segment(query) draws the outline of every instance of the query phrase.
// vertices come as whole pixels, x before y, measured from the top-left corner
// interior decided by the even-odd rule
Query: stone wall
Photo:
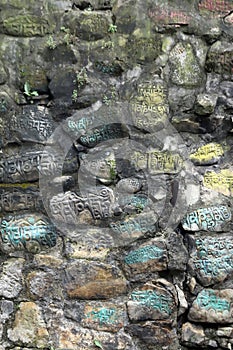
[[[142,350],[233,349],[233,254],[232,217],[233,175],[232,155],[233,67],[233,1],[228,0],[0,0],[0,233],[0,349],[92,350]]]

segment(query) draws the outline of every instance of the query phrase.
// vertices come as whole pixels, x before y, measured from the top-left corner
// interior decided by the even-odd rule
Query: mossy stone
[[[170,65],[171,71],[170,75],[172,83],[179,86],[192,87],[201,85],[203,78],[203,71],[196,56],[195,56],[193,48],[190,43],[186,43],[179,42],[175,46],[170,53]]]

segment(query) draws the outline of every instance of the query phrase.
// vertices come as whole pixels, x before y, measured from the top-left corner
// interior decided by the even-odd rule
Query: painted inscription
[[[229,169],[224,169],[219,172],[218,173],[214,171],[207,171],[204,176],[204,180],[203,183],[206,187],[217,191],[218,192],[225,194],[227,196],[233,196],[233,171]]]
[[[148,82],[148,83],[140,83],[137,89],[137,93],[136,94],[131,101],[132,110],[134,113],[135,123],[138,128],[152,128],[159,123],[166,120],[168,116],[168,111],[169,109],[167,101],[167,91],[164,86],[160,83],[156,83],[152,84]]]
[[[230,306],[231,306],[229,301],[223,298],[221,298],[217,296],[215,291],[213,290],[203,290],[198,296],[196,300],[197,305],[201,308],[203,308],[209,311],[209,310],[213,310],[217,312],[221,312],[221,313],[225,311],[230,311]]]
[[[154,245],[149,245],[140,248],[129,253],[124,259],[125,263],[130,265],[133,264],[144,263],[150,261],[148,260],[160,259],[165,256],[166,256],[166,251]]]
[[[46,219],[42,217],[38,217],[34,215],[23,215],[19,216],[4,218],[1,222],[0,230],[1,238],[1,246],[3,251],[27,250],[28,247],[34,246],[38,249],[44,247],[50,248],[56,245],[56,234],[55,227]]]
[[[140,291],[135,291],[131,294],[131,298],[132,300],[140,303],[140,304],[150,308],[155,309],[159,311],[168,315],[172,314],[172,309],[171,309],[173,302],[172,298],[167,295],[165,295],[161,293],[157,293],[156,291],[152,290],[144,290]]]
[[[68,119],[67,124],[68,130],[79,133],[80,131],[80,133],[87,130],[93,123],[94,119],[94,115],[93,117],[86,118],[88,117],[83,117],[77,120]]]
[[[197,209],[197,210],[187,214],[182,221],[182,225],[185,230],[190,231],[198,231],[202,230],[207,231],[217,231],[221,230],[225,223],[231,220],[231,211],[227,206],[223,205],[217,205],[219,206],[208,207]]]
[[[148,216],[144,216],[140,215],[140,216],[123,221],[119,222],[112,223],[111,222],[110,227],[113,231],[119,235],[128,236],[128,237],[133,236],[139,236],[142,234],[149,232],[154,232],[156,229],[156,223],[157,219],[154,214],[154,217]]]
[[[203,15],[210,16],[214,18],[219,17],[223,17],[233,10],[232,2],[231,4],[230,1],[224,0],[201,0],[199,3],[199,10],[201,15]]]
[[[100,142],[101,142],[117,138],[127,137],[127,133],[123,130],[121,125],[116,123],[114,124],[110,124],[101,126],[93,130],[91,130],[86,134],[81,136],[79,140],[82,145],[89,147],[93,147]]]
[[[15,17],[10,17],[3,20],[3,27],[5,32],[10,35],[17,36],[24,36],[28,37],[33,36],[43,36],[49,33],[54,29],[52,29],[52,25],[48,23],[48,21],[41,17],[29,15],[19,15]]]
[[[194,163],[199,164],[206,165],[215,163],[224,155],[224,151],[222,146],[220,144],[214,143],[210,143],[198,148],[198,150],[196,152],[190,155],[190,158]]]
[[[118,322],[118,315],[115,308],[109,308],[103,307],[101,308],[96,308],[86,314],[86,318],[94,321],[98,322],[100,326],[104,325],[113,324],[117,324]]]
[[[223,235],[214,237],[213,236],[201,237],[195,239],[195,243],[196,249],[191,255],[190,263],[193,267],[199,279],[204,286],[223,281],[227,276],[233,272],[233,241],[231,236],[222,236]]]
[[[145,153],[138,151],[132,152],[131,157],[132,164],[135,166],[136,170],[143,169],[147,169],[150,174],[157,174],[162,173],[175,174],[179,172],[182,168],[183,164],[183,160],[180,155],[172,153],[168,151],[164,151],[150,150]]]
[[[178,9],[166,8],[167,7],[156,6],[156,8],[151,8],[148,10],[148,14],[149,18],[153,19],[156,23],[164,25],[175,25],[173,26],[185,25],[189,24],[192,19],[192,17],[186,11]]]
[[[109,65],[102,62],[96,62],[95,66],[97,70],[103,73],[105,73],[111,75],[120,75],[122,73],[122,69],[119,64],[111,64]]]

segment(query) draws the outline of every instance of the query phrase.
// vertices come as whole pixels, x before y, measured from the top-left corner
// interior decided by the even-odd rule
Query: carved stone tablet
[[[56,240],[57,236],[55,228],[51,222],[44,216],[32,214],[21,214],[23,215],[5,217],[1,220],[0,229],[0,247],[2,251],[7,252],[12,252],[20,250],[26,251],[30,251],[35,253],[46,248],[50,248],[56,246]]]
[[[230,277],[233,273],[233,241],[232,236],[228,234],[224,234],[212,236],[204,236],[199,234],[198,237],[189,238],[192,242],[193,248],[191,252],[191,258],[189,261],[189,265],[198,279],[202,285],[207,286],[224,281],[228,277]]]
[[[189,320],[197,322],[220,323],[233,323],[233,290],[229,289],[218,290],[208,289],[204,289],[199,293],[197,297],[194,301],[188,315]]]
[[[226,225],[231,219],[231,211],[229,207],[225,205],[216,205],[216,206],[200,208],[190,213],[188,213],[182,221],[182,225],[185,230],[190,231],[201,231],[199,230],[208,231],[222,231]]]

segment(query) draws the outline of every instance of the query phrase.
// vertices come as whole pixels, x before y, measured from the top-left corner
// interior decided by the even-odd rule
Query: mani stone
[[[231,221],[231,211],[228,206],[224,205],[215,205],[217,206],[206,207],[200,208],[194,211],[187,214],[182,221],[182,226],[184,230],[189,231],[213,231],[215,232],[222,231],[227,222]]]
[[[161,240],[156,240],[156,239],[140,246],[136,249],[132,250],[125,256],[124,261],[124,267],[129,275],[133,274],[133,275],[142,273],[146,273],[158,271],[162,271],[167,269],[167,260],[168,262],[167,251],[165,241]]]
[[[9,35],[26,37],[39,36],[44,36],[49,33],[52,33],[54,28],[54,24],[48,22],[50,21],[44,17],[26,14],[24,15],[20,15],[3,19],[2,28],[0,28],[0,31],[5,33]]]
[[[2,218],[0,226],[0,247],[2,251],[8,253],[16,251],[29,251],[35,253],[46,248],[50,248],[56,246],[57,236],[56,231],[54,226],[45,216],[38,214],[21,214],[23,215],[9,216]]]
[[[199,63],[197,58],[194,53],[194,51],[190,43],[186,43],[178,42],[175,46],[170,53],[170,57],[171,79],[172,83],[179,86],[183,86],[187,88],[190,88],[198,86],[201,84],[203,75],[202,69]]]
[[[224,154],[224,152],[223,148],[220,144],[214,143],[210,143],[205,145],[198,148],[196,152],[191,154],[190,158],[194,164],[199,165],[211,165],[217,163],[221,158]]]
[[[18,342],[22,343],[27,346],[32,347],[45,348],[48,346],[49,336],[48,332],[46,328],[46,325],[43,319],[42,314],[38,306],[33,302],[20,302],[19,309],[16,313],[14,321],[11,329],[8,329],[7,333],[10,340],[14,342]]]
[[[27,106],[23,108],[22,112],[12,117],[10,127],[11,132],[15,134],[17,138],[23,141],[36,142],[45,142],[52,134],[55,129],[56,125],[51,116],[47,108],[40,106]]]
[[[195,104],[195,112],[200,115],[207,115],[213,113],[217,102],[218,95],[216,94],[212,95],[208,94],[199,94],[197,97]]]
[[[3,264],[3,268],[2,272],[0,276],[0,296],[7,298],[14,298],[18,296],[22,289],[22,272],[25,260],[20,258],[16,259],[10,259],[6,262]]]
[[[101,331],[105,331],[116,332],[123,327],[126,322],[126,313],[125,306],[121,305],[117,305],[112,303],[108,303],[104,302],[105,303],[88,302],[84,309],[84,315],[82,321],[82,327],[89,328]]]
[[[173,153],[169,151],[160,151],[156,149],[151,149],[146,152],[137,151],[133,151],[130,155],[130,161],[137,171],[140,170],[147,170],[151,175],[162,174],[176,174],[180,172],[183,166],[183,161],[182,157],[178,154]]]
[[[208,286],[217,283],[223,282],[225,279],[233,274],[233,240],[231,235],[221,234],[221,236],[211,236],[195,235],[195,237],[191,236],[189,237],[192,248],[193,246],[190,256],[189,265],[191,269],[195,274],[203,286]]]
[[[129,216],[129,217],[122,221],[118,221],[110,223],[109,225],[111,229],[113,237],[117,244],[124,245],[129,242],[141,237],[145,236],[145,234],[149,233],[153,233],[157,231],[157,226],[158,216],[153,210],[148,212],[139,214],[133,216]]]
[[[128,312],[130,320],[134,322],[149,320],[169,320],[170,323],[175,319],[178,304],[176,291],[173,285],[166,281],[166,284],[160,283],[153,284],[151,283],[147,283],[142,287],[134,290],[130,295],[130,299],[127,303]],[[165,281],[163,280],[156,280],[159,281]]]
[[[233,171],[230,169],[223,169],[219,172],[211,171],[206,171],[203,182],[204,186],[211,189],[223,194],[227,196],[233,196]]]
[[[43,204],[41,196],[40,198],[40,193],[37,186],[30,185],[26,188],[23,188],[24,185],[20,186],[21,185],[16,185],[13,189],[7,185],[0,189],[0,212],[12,212],[18,210],[23,210],[27,209],[34,210],[39,210],[43,211]]]
[[[101,263],[86,261],[81,261],[72,263],[65,271],[65,280],[64,285],[68,295],[70,298],[87,299],[107,299],[127,293],[127,284],[125,279],[121,273],[117,268],[113,268],[113,266]]]
[[[232,305],[233,301],[233,290],[229,289],[219,290],[208,289],[204,289],[199,293],[197,297],[194,301],[192,305],[188,315],[188,319],[195,322],[212,323],[217,323],[221,324],[228,323],[233,323],[233,309]]]

